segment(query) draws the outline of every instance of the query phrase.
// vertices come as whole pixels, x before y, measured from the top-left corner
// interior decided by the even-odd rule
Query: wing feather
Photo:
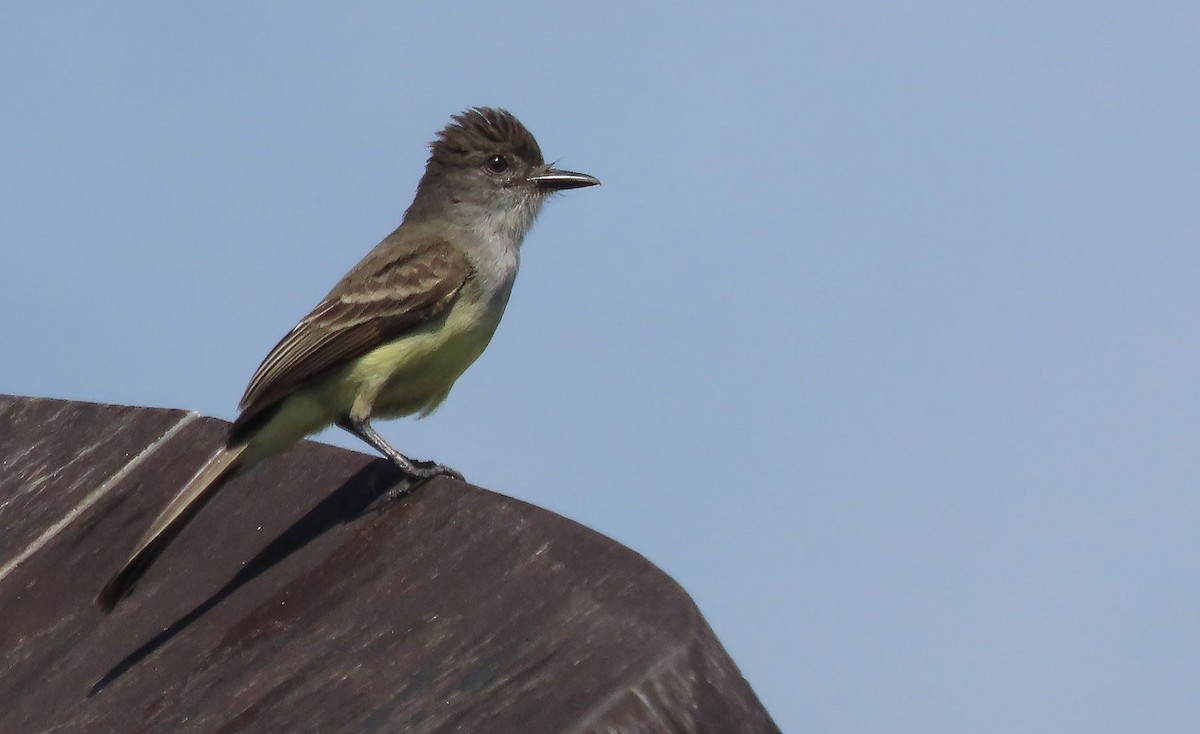
[[[269,407],[299,387],[329,370],[361,356],[382,344],[397,338],[444,312],[454,300],[473,270],[462,252],[443,239],[430,238],[405,247],[400,255],[395,252],[399,246],[386,240],[349,273],[339,284],[272,349],[251,379],[240,404],[244,417]]]

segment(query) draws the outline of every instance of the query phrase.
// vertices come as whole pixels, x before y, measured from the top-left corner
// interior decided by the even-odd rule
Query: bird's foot
[[[463,475],[451,467],[432,461],[427,461],[407,459],[408,466],[398,465],[404,471],[415,479],[427,480],[439,475],[446,476],[463,481]]]

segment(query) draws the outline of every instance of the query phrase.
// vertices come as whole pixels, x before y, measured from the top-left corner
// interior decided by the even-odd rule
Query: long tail
[[[121,569],[105,586],[96,598],[96,603],[104,612],[110,612],[120,600],[129,594],[137,582],[157,558],[208,501],[212,499],[225,484],[240,473],[241,466],[238,461],[246,447],[245,443],[220,450],[206,463],[162,512],[143,537],[137,548]]]

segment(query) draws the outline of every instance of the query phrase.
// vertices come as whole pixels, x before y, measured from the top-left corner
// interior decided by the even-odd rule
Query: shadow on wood
[[[381,499],[400,478],[387,462],[318,443],[304,442],[257,474],[236,480],[197,517],[114,613],[106,617],[90,604],[97,590],[124,559],[149,521],[223,439],[225,423],[182,412],[0,395],[0,731],[337,732],[774,732],[776,728],[687,595],[668,577],[634,552],[569,520],[513,499],[446,478],[437,478],[394,502]]]

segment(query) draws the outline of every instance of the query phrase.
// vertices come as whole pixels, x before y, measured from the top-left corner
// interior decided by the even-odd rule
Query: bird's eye
[[[509,166],[509,161],[505,156],[497,154],[490,157],[486,162],[486,166],[489,171],[496,174],[502,173],[508,170]]]

